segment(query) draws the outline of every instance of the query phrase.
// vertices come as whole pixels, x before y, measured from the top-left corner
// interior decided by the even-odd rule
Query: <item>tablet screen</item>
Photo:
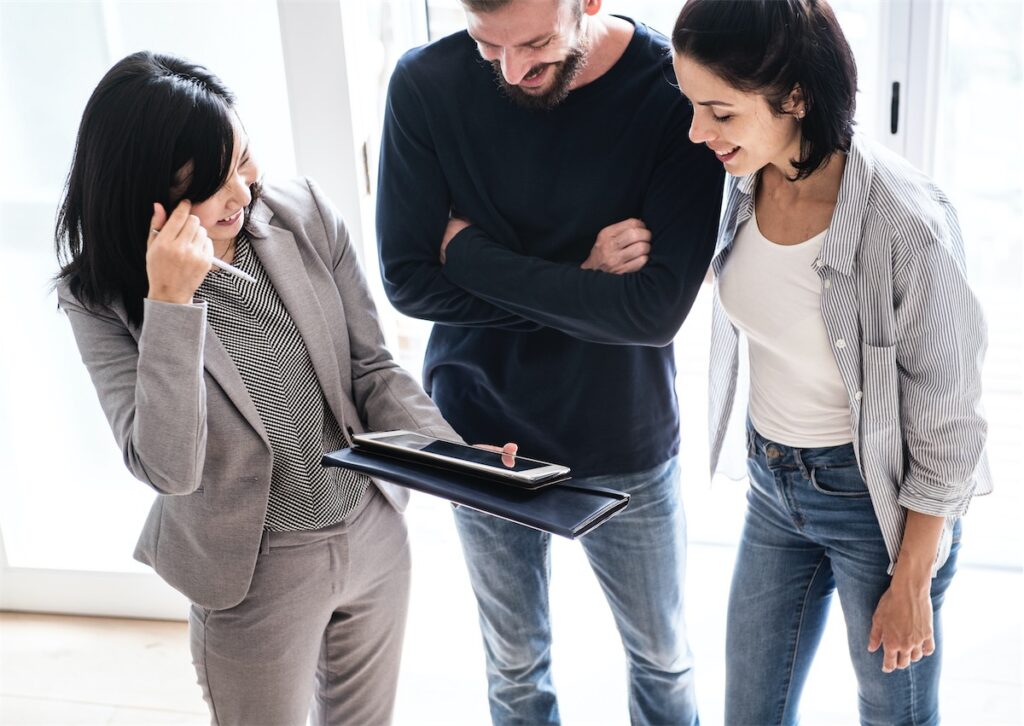
[[[502,461],[502,454],[410,433],[403,433],[375,438],[378,444],[399,446],[410,450],[493,467],[516,472],[524,472],[549,466],[547,463],[516,456],[512,467]]]

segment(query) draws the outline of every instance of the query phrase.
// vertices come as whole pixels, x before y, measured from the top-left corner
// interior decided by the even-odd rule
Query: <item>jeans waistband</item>
[[[764,437],[755,430],[752,424],[748,421],[747,426],[747,448],[748,456],[762,458],[770,468],[795,468],[804,469],[828,466],[849,466],[858,464],[852,443],[821,447],[795,447],[770,440]]]

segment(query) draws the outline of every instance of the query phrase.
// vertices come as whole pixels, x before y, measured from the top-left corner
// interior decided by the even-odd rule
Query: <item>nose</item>
[[[233,201],[238,202],[244,207],[250,203],[252,198],[249,179],[243,174],[236,172],[229,181],[229,190]]]
[[[689,139],[694,143],[704,143],[712,140],[717,137],[711,126],[703,119],[699,109],[694,107],[689,133]]]
[[[500,63],[503,75],[506,81],[511,85],[518,85],[526,74],[532,69],[533,65],[531,58],[527,55],[519,52],[515,49],[506,49],[502,51]]]

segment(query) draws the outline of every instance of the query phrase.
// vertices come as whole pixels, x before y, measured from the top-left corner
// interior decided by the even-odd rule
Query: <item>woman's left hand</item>
[[[889,673],[897,669],[903,669],[933,653],[936,647],[933,638],[933,614],[930,593],[930,576],[919,582],[916,577],[912,582],[894,577],[889,588],[880,599],[873,616],[868,646],[869,652],[876,652],[880,646],[884,648],[883,671]]]

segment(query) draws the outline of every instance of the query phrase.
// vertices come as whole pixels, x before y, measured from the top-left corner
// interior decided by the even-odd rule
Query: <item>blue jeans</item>
[[[905,669],[883,674],[883,648],[869,654],[867,647],[873,613],[891,578],[887,573],[889,558],[865,482],[859,473],[852,445],[798,449],[772,442],[748,428],[748,507],[730,594],[727,631],[726,724],[733,725],[797,724],[800,695],[824,629],[833,590],[837,591],[846,624],[849,650],[858,685],[861,724],[938,724],[938,690],[942,651],[941,604],[955,571],[959,542],[959,522],[955,528],[950,556],[931,583],[936,652]]]
[[[685,518],[680,500],[678,463],[673,459],[649,471],[627,475],[602,476],[572,481],[577,485],[613,488],[631,494],[628,508],[580,540],[612,610],[628,659],[630,720],[634,724],[680,725],[697,723],[691,654],[685,636],[683,613],[683,584],[685,568]],[[494,725],[522,724],[532,726],[561,723],[551,673],[551,630],[549,614],[550,535],[461,507],[454,513],[478,606],[486,656],[490,710]]]

